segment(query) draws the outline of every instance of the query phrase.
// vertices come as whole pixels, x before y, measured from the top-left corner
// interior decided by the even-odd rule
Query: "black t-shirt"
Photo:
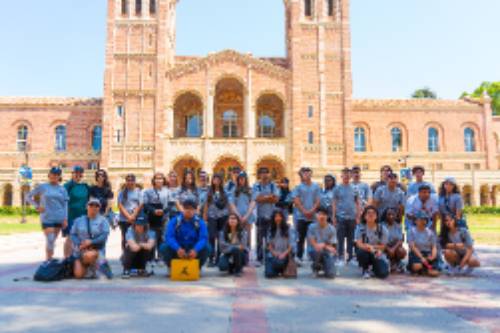
[[[108,201],[109,200],[113,199],[114,195],[110,188],[104,187],[100,187],[96,185],[90,187],[89,193],[90,197],[92,197],[96,198],[100,201],[101,205],[100,209],[100,213],[103,214],[106,212]]]

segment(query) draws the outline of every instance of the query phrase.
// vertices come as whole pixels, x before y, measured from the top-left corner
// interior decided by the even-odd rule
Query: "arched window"
[[[55,150],[59,152],[66,151],[67,146],[66,141],[66,126],[62,125],[60,125],[56,127],[55,132]]]
[[[116,108],[116,112],[118,117],[123,117],[124,113],[124,109],[123,105],[117,105]]]
[[[465,128],[464,131],[464,135],[465,151],[468,152],[474,152],[476,151],[475,136],[475,131],[471,128]]]
[[[202,126],[202,116],[199,114],[193,114],[185,116],[186,137],[200,137],[202,134],[203,129]]]
[[[149,9],[150,15],[155,15],[156,13],[156,0],[150,0],[150,7]]]
[[[95,126],[92,131],[92,150],[95,152],[100,152],[102,148],[102,126],[98,125],[99,126]]]
[[[223,137],[236,137],[238,136],[237,129],[238,128],[237,124],[238,116],[236,112],[232,110],[228,110],[223,113]]]
[[[366,138],[365,129],[361,127],[356,127],[354,133],[354,148],[355,152],[366,152]]]
[[[312,17],[313,15],[313,1],[315,0],[304,0],[304,15],[307,17]]]
[[[17,150],[20,151],[26,151],[27,149],[28,130],[27,126],[23,125],[21,126],[19,126],[17,130],[17,142],[16,140],[17,146]]]
[[[394,152],[398,152],[402,150],[402,132],[400,128],[394,127],[396,128],[392,128],[391,132],[392,144],[392,151]]]
[[[142,14],[142,0],[136,0],[135,3],[135,13],[138,17],[139,16]]]
[[[127,15],[128,13],[128,0],[121,0],[121,14],[123,15]]]
[[[308,143],[310,144],[314,144],[314,134],[311,130],[311,132],[308,132]]]
[[[259,137],[261,137],[270,138],[275,137],[276,123],[272,115],[267,115],[269,114],[262,113],[259,117]]]
[[[439,143],[439,133],[437,129],[433,127],[430,127],[428,131],[428,151],[431,152],[437,152],[440,150]]]
[[[334,0],[326,0],[327,4],[327,14],[329,17],[333,17],[334,15]]]

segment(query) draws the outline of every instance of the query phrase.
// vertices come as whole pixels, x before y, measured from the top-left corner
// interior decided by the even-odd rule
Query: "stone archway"
[[[279,180],[286,176],[284,163],[279,160],[279,159],[272,156],[268,156],[270,157],[265,157],[258,161],[256,165],[256,168],[257,172],[260,167],[266,167],[270,170],[271,178],[275,181]]]
[[[482,185],[480,188],[480,206],[487,206],[491,205],[491,196],[490,192],[489,185]]]
[[[201,98],[193,92],[185,92],[176,98],[174,105],[174,133],[175,137],[201,137],[203,134],[203,103]]]
[[[5,206],[9,206],[9,207],[13,205],[13,188],[12,184],[5,184],[3,187],[3,196],[2,205]]]
[[[223,175],[225,181],[229,181],[231,172],[234,167],[238,167],[242,170],[244,170],[244,166],[237,159],[233,157],[228,156],[226,157],[221,157],[216,163],[213,170],[214,174],[218,173]]]
[[[195,172],[197,179],[202,169],[202,164],[196,159],[190,156],[186,156],[179,158],[173,165],[173,170],[177,173],[179,184],[181,183],[183,178],[186,171],[190,170]]]
[[[472,201],[473,197],[472,195],[473,193],[472,186],[468,185],[464,185],[462,191],[462,195],[464,202],[465,205],[468,206],[472,206]]]

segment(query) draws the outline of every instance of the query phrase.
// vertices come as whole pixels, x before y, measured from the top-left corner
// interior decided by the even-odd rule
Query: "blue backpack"
[[[34,281],[45,282],[59,281],[71,277],[72,273],[72,266],[75,260],[70,257],[64,260],[53,259],[49,261],[43,263],[39,266],[34,275]]]

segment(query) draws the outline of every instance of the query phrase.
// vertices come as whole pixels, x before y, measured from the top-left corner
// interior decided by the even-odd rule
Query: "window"
[[[122,134],[120,129],[119,129],[115,131],[114,139],[116,143],[121,143],[122,139]]]
[[[313,132],[308,132],[308,143],[310,144],[314,144],[314,136]]]
[[[465,151],[468,152],[474,152],[476,151],[475,138],[475,134],[474,130],[470,128],[466,128],[464,131],[464,135]]]
[[[88,169],[91,170],[98,170],[99,168],[99,162],[93,161],[92,161],[88,163]]]
[[[308,108],[308,117],[311,118],[313,117],[314,111],[314,107],[311,105],[309,105]]]
[[[259,137],[271,138],[276,136],[275,135],[276,125],[275,121],[272,116],[264,113],[260,115],[259,120]]]
[[[313,15],[313,10],[312,8],[313,4],[313,0],[304,0],[304,13],[306,17],[312,17]]]
[[[136,0],[135,3],[135,13],[138,17],[139,16],[142,14],[142,0]]]
[[[393,128],[391,131],[392,143],[392,151],[394,152],[398,152],[402,150],[402,134],[401,129],[397,128]]]
[[[27,149],[28,130],[27,126],[21,125],[23,126],[18,127],[17,134],[17,142],[16,140],[17,146],[17,151],[26,151]]]
[[[237,124],[238,117],[236,112],[232,110],[228,110],[223,113],[223,137],[238,137]]]
[[[431,152],[437,152],[440,150],[439,143],[439,133],[437,129],[433,127],[430,127],[428,131],[428,151]]]
[[[150,7],[149,9],[150,15],[155,15],[156,13],[156,0],[150,0]]]
[[[202,119],[201,115],[197,114],[193,114],[191,115],[187,115],[185,118],[186,137],[200,137],[202,134],[203,128],[202,123]]]
[[[326,0],[327,2],[327,15],[331,17],[335,16],[334,15],[334,0]]]
[[[356,127],[354,133],[354,148],[355,152],[366,152],[366,142],[365,129],[361,127]]]
[[[121,0],[121,14],[124,15],[128,15],[128,0]]]
[[[92,150],[95,152],[100,152],[102,148],[102,126],[95,126],[92,131]]]
[[[62,125],[60,125],[56,127],[55,132],[55,150],[59,152],[67,151],[66,150],[67,146],[66,141],[66,126]]]
[[[122,117],[124,113],[124,107],[122,105],[118,105],[116,108],[116,112],[118,117]]]

